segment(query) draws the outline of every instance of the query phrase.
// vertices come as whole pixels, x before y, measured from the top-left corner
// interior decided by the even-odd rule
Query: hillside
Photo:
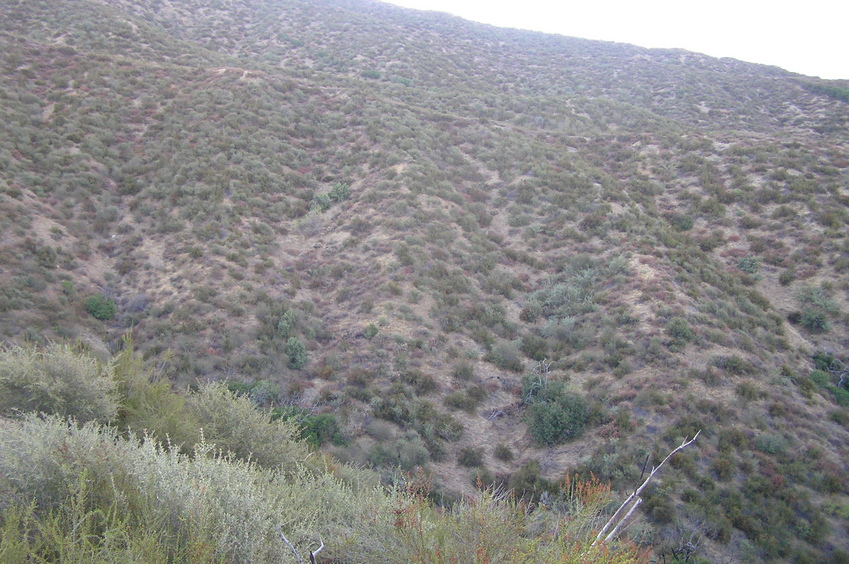
[[[594,474],[620,492],[634,488],[647,457],[654,461],[701,428],[697,449],[681,454],[649,495],[631,537],[664,553],[686,538],[702,538],[698,556],[714,561],[844,561],[848,558],[849,394],[844,381],[849,315],[849,82],[814,79],[767,67],[676,50],[659,50],[502,29],[368,1],[230,0],[9,0],[0,15],[0,336],[6,344],[78,339],[106,358],[130,332],[145,360],[181,388],[208,380],[225,380],[260,403],[334,421],[336,433],[319,440],[340,460],[377,468],[388,482],[396,471],[427,467],[447,500],[474,491],[476,480],[499,481],[537,498],[569,473]]]

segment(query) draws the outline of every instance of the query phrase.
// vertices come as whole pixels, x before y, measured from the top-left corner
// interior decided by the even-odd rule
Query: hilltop
[[[0,336],[7,344],[78,340],[103,359],[119,351],[122,334],[131,333],[145,361],[180,389],[222,379],[260,405],[299,413],[304,421],[333,428],[315,439],[340,460],[375,468],[390,482],[398,470],[430,470],[446,500],[475,491],[475,482],[502,482],[537,499],[570,473],[601,478],[619,492],[633,489],[647,457],[653,461],[700,429],[699,447],[678,457],[644,503],[644,518],[630,534],[663,552],[691,534],[703,539],[699,556],[772,561],[847,558],[849,403],[845,367],[849,289],[849,82],[815,79],[768,67],[677,50],[658,50],[497,28],[368,1],[150,0],[10,0],[0,15],[0,239]]]

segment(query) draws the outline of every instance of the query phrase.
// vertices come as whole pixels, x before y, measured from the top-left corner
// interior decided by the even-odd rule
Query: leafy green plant
[[[666,327],[666,333],[674,340],[681,343],[684,343],[693,339],[693,333],[688,322],[683,317],[673,317],[668,323]]]
[[[314,448],[318,448],[329,442],[336,446],[345,446],[348,442],[336,417],[331,413],[313,414],[304,409],[293,407],[276,407],[271,412],[272,420],[282,419],[297,425],[300,429],[299,438]]]
[[[746,256],[739,259],[737,265],[740,270],[748,274],[753,275],[759,271],[760,267],[759,261],[754,257],[750,256]]]
[[[808,286],[801,289],[797,294],[797,298],[802,304],[801,311],[792,312],[788,317],[789,322],[799,324],[812,333],[822,333],[830,330],[829,318],[840,313],[836,303],[828,295],[825,289],[821,287]]]
[[[679,213],[674,213],[667,216],[667,219],[674,228],[678,231],[687,231],[693,228],[694,222],[691,216]]]
[[[286,342],[284,351],[289,357],[288,363],[289,367],[294,369],[299,370],[305,367],[308,361],[308,356],[306,348],[302,342],[297,337],[290,337]]]
[[[224,383],[211,383],[202,385],[199,391],[188,397],[187,409],[204,431],[204,437],[214,437],[216,447],[242,460],[251,460],[262,466],[278,468],[295,468],[302,459],[308,455],[309,450],[305,444],[298,441],[301,432],[294,423],[281,419],[272,421],[271,412],[261,411],[250,398],[233,394]]]
[[[756,373],[758,369],[748,361],[738,355],[724,356],[713,356],[710,361],[712,365],[734,375],[748,375]]]
[[[550,382],[536,375],[523,378],[523,399],[528,406],[525,413],[524,418],[534,439],[540,444],[550,446],[575,439],[582,434],[588,418],[588,403],[582,396],[566,391],[565,386],[562,382]]]
[[[587,406],[585,400],[579,396],[571,395],[565,395],[554,400],[534,402],[528,409],[526,418],[532,435],[537,442],[546,446],[550,446],[575,439],[582,434],[587,416]]]
[[[187,406],[187,396],[172,391],[172,383],[161,374],[154,373],[145,366],[141,358],[135,353],[133,341],[125,337],[123,350],[113,359],[112,367],[120,402],[120,407],[117,426],[121,431],[140,438],[145,437],[168,444],[189,454],[200,439],[201,422]]]
[[[310,208],[318,212],[324,212],[330,209],[333,202],[328,194],[317,194],[313,199]]]
[[[116,305],[113,299],[102,294],[98,294],[88,298],[85,304],[85,311],[99,320],[106,321],[111,319],[116,315],[117,311]]]
[[[341,202],[348,199],[350,195],[350,191],[348,183],[340,183],[342,182],[334,184],[327,196],[334,202]]]
[[[374,323],[369,323],[363,331],[363,336],[367,339],[372,339],[377,336],[379,330]]]

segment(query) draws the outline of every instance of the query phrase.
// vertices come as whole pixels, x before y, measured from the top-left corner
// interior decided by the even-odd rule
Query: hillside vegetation
[[[191,445],[212,444],[239,457],[239,437],[198,437],[199,397],[226,390],[272,413],[300,450],[319,447],[341,465],[370,468],[387,485],[408,473],[434,476],[429,495],[441,505],[473,508],[508,503],[491,492],[478,506],[468,498],[493,483],[535,507],[553,507],[572,478],[609,484],[617,498],[634,489],[642,470],[701,429],[698,443],[676,456],[649,490],[628,536],[668,560],[695,546],[691,561],[849,561],[849,402],[845,346],[849,333],[849,103],[849,81],[823,81],[767,67],[676,50],[656,50],[490,27],[367,1],[231,0],[9,0],[0,14],[0,336],[9,346],[75,343],[105,364],[128,334],[161,390],[180,389],[172,415],[153,414],[120,442],[110,438],[130,396],[102,397],[82,427],[30,417],[3,429],[42,424],[34,438],[62,431],[112,443],[127,456],[185,467],[225,462]],[[36,405],[42,376],[26,373],[4,415],[37,410],[68,416],[73,402],[92,391],[76,384]],[[135,431],[160,426],[183,450],[156,448]],[[87,495],[77,472],[50,503]],[[254,459],[226,470],[259,476],[268,463]],[[287,554],[268,521],[268,549]],[[361,562],[359,553],[333,552],[328,558]],[[393,498],[373,492],[375,507],[392,507]],[[21,528],[35,514],[20,504]]]
[[[61,412],[49,413],[49,399],[33,394],[34,407],[48,409],[1,423],[0,432],[0,466],[3,492],[0,555],[3,562],[192,562],[280,562],[300,553],[321,552],[335,562],[521,562],[529,560],[566,563],[591,561],[621,564],[645,561],[645,556],[631,544],[590,545],[605,503],[610,500],[610,490],[595,481],[571,481],[571,495],[560,497],[561,512],[532,512],[502,491],[490,489],[477,499],[456,503],[450,512],[439,511],[427,498],[428,485],[421,473],[392,488],[380,488],[377,474],[343,465],[313,451],[298,438],[298,425],[270,418],[247,397],[236,395],[221,384],[206,384],[188,397],[176,394],[143,367],[130,346],[106,364],[70,347],[53,345],[44,351],[9,349],[0,354],[3,370],[0,385],[5,393],[18,388],[15,383],[25,381],[34,387],[54,393],[87,378],[100,384],[61,406]],[[4,396],[4,409],[21,404]]]

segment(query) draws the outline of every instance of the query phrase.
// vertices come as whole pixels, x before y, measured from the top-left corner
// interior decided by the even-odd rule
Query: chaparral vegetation
[[[0,560],[6,562],[293,562],[313,554],[318,562],[849,562],[849,111],[849,81],[825,81],[735,60],[497,28],[364,0],[5,0],[0,15]],[[606,522],[665,455],[698,433],[698,440],[676,454],[640,493],[641,502],[611,541],[593,543]]]

